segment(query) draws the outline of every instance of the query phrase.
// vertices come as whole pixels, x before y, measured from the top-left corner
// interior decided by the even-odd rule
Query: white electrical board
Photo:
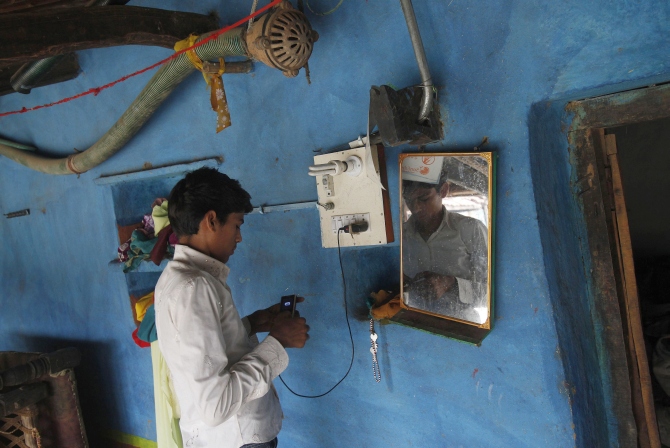
[[[323,204],[332,203],[333,208],[328,210],[323,207],[318,207],[319,211],[322,242],[324,248],[338,248],[338,233],[340,247],[376,245],[385,244],[394,240],[392,233],[388,236],[386,222],[392,218],[386,215],[384,204],[384,195],[379,178],[380,172],[378,152],[376,146],[371,146],[371,157],[367,157],[365,147],[356,148],[323,155],[314,156],[315,165],[325,164],[335,160],[345,161],[349,156],[358,156],[363,162],[362,172],[357,176],[350,176],[346,172],[338,175],[315,176],[318,195],[318,203]],[[360,224],[362,221],[368,224],[367,230],[358,234],[351,234],[338,231],[339,227],[349,224]]]

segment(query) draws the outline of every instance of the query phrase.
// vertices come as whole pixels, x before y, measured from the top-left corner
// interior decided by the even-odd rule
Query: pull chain
[[[377,356],[377,350],[378,346],[377,342],[378,336],[374,330],[374,320],[370,318],[370,331],[371,347],[370,351],[372,355],[373,376],[376,382],[380,383],[381,379],[381,375],[378,361]]]

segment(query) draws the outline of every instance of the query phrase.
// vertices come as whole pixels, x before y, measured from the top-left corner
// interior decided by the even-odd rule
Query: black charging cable
[[[279,376],[280,380],[289,391],[298,397],[307,398],[319,398],[325,396],[337,387],[349,374],[353,364],[355,355],[355,348],[350,324],[348,315],[347,300],[346,283],[343,268],[340,246],[340,235],[342,232],[349,233],[356,233],[367,230],[367,223],[362,224],[351,224],[338,229],[337,235],[338,245],[338,254],[344,292],[344,304],[346,320],[350,338],[352,351],[350,364],[348,369],[344,376],[331,388],[327,391],[319,395],[305,395],[297,393],[289,387],[280,375]],[[355,226],[359,226],[355,229],[353,227]]]

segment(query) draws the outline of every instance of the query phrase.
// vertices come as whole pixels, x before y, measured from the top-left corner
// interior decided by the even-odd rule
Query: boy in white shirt
[[[157,284],[155,294],[156,324],[160,349],[170,370],[181,411],[180,426],[185,447],[275,448],[283,416],[277,395],[271,381],[288,366],[288,356],[284,348],[302,348],[309,337],[305,319],[287,312],[279,313],[279,304],[255,312],[241,320],[233,301],[230,289],[226,282],[230,270],[225,264],[242,240],[240,228],[244,222],[244,215],[252,210],[250,196],[237,181],[211,168],[202,168],[186,175],[173,189],[169,198],[168,214],[173,230],[179,238],[172,261],[168,263]],[[259,332],[270,332],[261,344],[255,335]]]

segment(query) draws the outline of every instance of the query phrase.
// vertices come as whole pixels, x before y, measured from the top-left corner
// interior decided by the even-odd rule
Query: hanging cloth
[[[164,200],[161,204],[155,205],[153,206],[151,215],[153,223],[154,236],[158,236],[162,229],[169,225],[168,210],[168,201]]]
[[[217,125],[216,132],[218,133],[231,125],[231,119],[223,83],[222,76],[225,71],[225,62],[223,58],[219,58],[218,64],[216,63],[203,62],[197,55],[195,51],[192,49],[184,52],[193,65],[202,73],[205,80],[210,89],[210,102],[213,110],[217,112]],[[175,51],[181,51],[192,46],[196,43],[198,36],[194,35],[190,35],[189,37],[176,43],[174,47]]]
[[[147,310],[149,306],[153,305],[154,301],[154,293],[153,291],[139,298],[135,304],[136,318],[137,322],[142,322],[145,316]]]
[[[403,306],[399,293],[393,296],[388,292],[384,290],[381,290],[376,293],[371,293],[367,301],[368,306],[370,309],[370,317],[377,320],[390,319],[396,315],[403,307]]]
[[[179,425],[180,417],[180,409],[176,397],[169,370],[161,352],[157,341],[151,343],[151,351],[153,376],[157,438],[158,446],[162,448],[182,448],[183,444],[182,437]]]

